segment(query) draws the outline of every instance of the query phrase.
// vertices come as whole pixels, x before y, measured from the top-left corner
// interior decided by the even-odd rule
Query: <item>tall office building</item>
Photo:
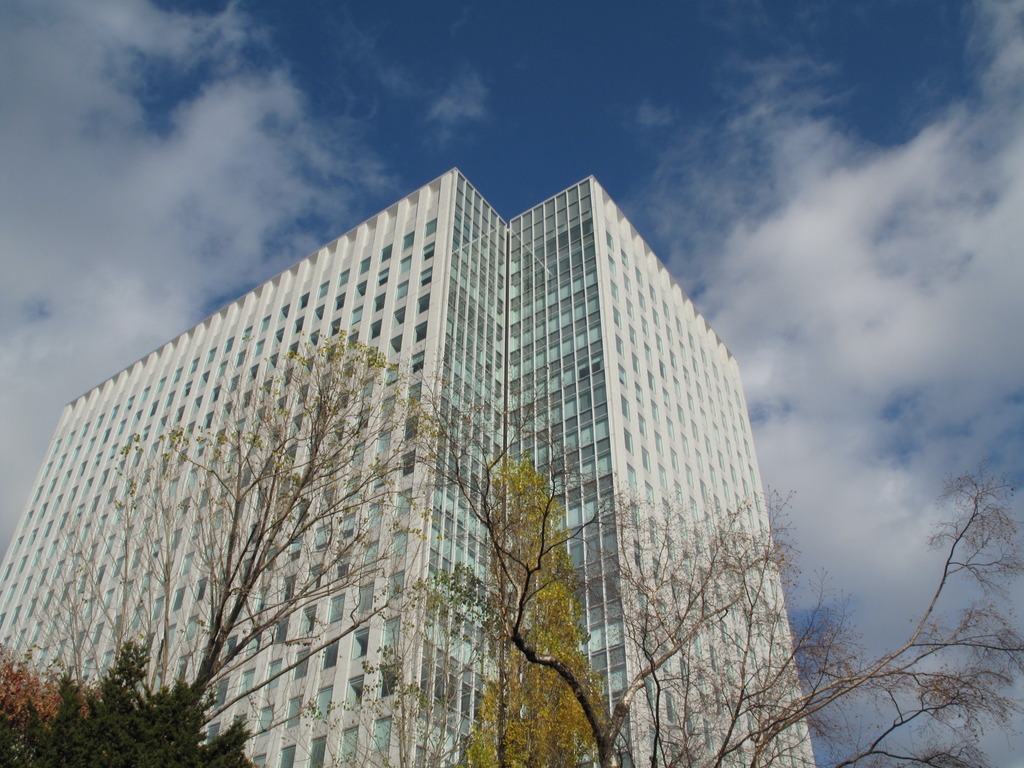
[[[597,182],[589,177],[506,223],[457,170],[452,170],[327,245],[67,405],[0,573],[0,636],[5,646],[48,660],[57,649],[41,646],[76,575],[75,552],[101,552],[115,522],[122,448],[133,434],[144,449],[169,430],[217,428],[227,392],[309,339],[355,336],[427,382],[443,382],[444,399],[463,413],[478,411],[493,425],[506,413],[538,420],[527,429],[486,439],[511,441],[514,452],[529,452],[538,466],[568,469],[576,479],[563,488],[567,527],[577,532],[570,554],[586,585],[581,592],[590,659],[611,696],[623,688],[636,662],[623,646],[623,598],[615,584],[620,542],[614,519],[601,514],[624,490],[652,508],[684,509],[696,531],[714,510],[741,507],[760,493],[761,486],[737,362],[678,284]],[[303,766],[359,755],[359,761],[399,760],[398,743],[405,737],[387,708],[371,709],[369,700],[387,695],[379,649],[395,628],[381,615],[225,710],[219,724],[244,716],[261,733],[250,749],[260,765]],[[453,488],[438,483],[427,495],[422,553],[407,566],[415,572],[450,571],[458,562],[481,568],[484,536]],[[162,622],[181,628],[179,639],[195,631],[195,605],[204,586],[191,575],[188,533],[172,545],[177,587],[157,596]],[[295,649],[272,641],[248,655],[217,683],[219,702],[287,666]],[[113,636],[97,612],[77,635],[90,648],[95,670],[110,662]],[[463,724],[478,705],[480,678],[465,672],[456,682],[451,706]],[[349,616],[340,593],[307,611],[310,632]],[[430,669],[433,650],[418,649],[412,679],[449,674]],[[97,597],[130,562],[92,571]],[[767,527],[761,507],[749,505],[746,520],[756,530]],[[458,724],[440,737],[449,751],[465,729]],[[807,746],[795,749],[794,765],[810,754]],[[349,607],[363,601],[352,584]],[[422,745],[412,758],[429,762]],[[647,738],[634,726],[632,740]],[[95,541],[89,551],[74,542]],[[411,489],[412,476],[397,489]]]

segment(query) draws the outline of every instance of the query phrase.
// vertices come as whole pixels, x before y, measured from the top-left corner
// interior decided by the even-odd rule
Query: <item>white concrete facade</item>
[[[145,444],[170,428],[215,425],[221,396],[255,368],[311,338],[352,334],[425,377],[443,379],[447,391],[468,405],[490,405],[542,390],[553,395],[544,417],[550,442],[563,446],[559,460],[570,462],[586,479],[566,495],[567,524],[580,527],[618,492],[629,489],[652,506],[671,504],[690,511],[696,522],[716,508],[733,507],[760,496],[761,484],[737,362],[671,275],[596,181],[588,178],[506,223],[455,169],[369,219],[70,403],[64,410],[23,518],[0,568],[0,641],[19,652],[32,649],[43,662],[53,651],[38,646],[55,603],[46,601],[70,567],[62,563],[68,540],[102,536],[118,486],[119,450],[133,434]],[[584,603],[592,659],[614,693],[627,677],[618,601],[601,590],[603,547],[614,546],[615,537],[593,525],[572,545],[573,560],[588,581]],[[332,668],[317,663],[302,681],[284,681],[257,701],[239,703],[233,715],[257,721],[268,706],[277,720],[287,709],[318,699],[341,704],[366,655],[350,636]],[[390,740],[390,726],[365,725],[354,736],[348,720],[338,729],[278,727],[253,742],[253,755],[268,766],[304,766],[342,753],[345,739]],[[456,562],[479,563],[480,535],[439,492],[423,568],[449,569]],[[541,443],[526,439],[518,448],[530,451],[539,465],[553,460]],[[750,505],[749,525],[766,528],[763,508]],[[358,643],[378,643],[383,627],[375,625]],[[95,629],[97,644],[104,644],[103,627]],[[261,670],[274,659],[254,659]]]

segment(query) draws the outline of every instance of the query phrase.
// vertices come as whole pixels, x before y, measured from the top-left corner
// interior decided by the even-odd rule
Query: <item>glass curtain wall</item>
[[[530,454],[539,469],[548,474],[563,498],[567,525],[573,534],[569,553],[586,586],[582,597],[590,639],[588,650],[593,666],[606,677],[610,694],[625,686],[625,654],[622,642],[621,607],[614,588],[618,566],[613,507],[614,492],[597,264],[590,180],[586,180],[512,220],[510,227],[509,389],[516,429],[511,432],[512,452]]]

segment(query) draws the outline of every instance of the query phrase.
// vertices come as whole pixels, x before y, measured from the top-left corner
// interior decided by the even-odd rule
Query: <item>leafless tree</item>
[[[374,663],[364,667],[370,685],[358,708],[357,718],[347,720],[347,734],[342,734],[338,765],[355,766],[385,763],[393,768],[461,765],[474,713],[474,695],[485,669],[486,647],[481,640],[483,617],[479,580],[471,570],[460,564],[450,571],[438,571],[406,587],[400,610],[391,608],[385,616],[382,644]]]
[[[1022,672],[1024,641],[998,600],[1022,568],[1018,551],[1019,529],[1008,508],[1010,489],[1001,481],[982,474],[951,480],[944,494],[953,515],[938,527],[930,543],[945,554],[934,592],[904,642],[883,654],[871,654],[857,636],[848,610],[828,595],[788,616],[785,592],[797,582],[792,550],[755,508],[704,510],[655,509],[620,498],[611,513],[617,536],[617,560],[601,565],[617,586],[622,622],[610,621],[606,645],[621,642],[628,660],[626,679],[610,687],[611,701],[592,683],[591,672],[568,663],[568,655],[543,648],[531,634],[529,616],[544,586],[547,559],[571,543],[574,534],[561,526],[563,513],[554,487],[532,499],[517,498],[500,479],[508,456],[484,460],[482,451],[467,452],[462,448],[447,452],[447,474],[485,534],[501,632],[526,661],[552,669],[571,692],[590,726],[596,760],[603,766],[619,766],[626,755],[634,765],[693,766],[814,766],[811,733],[817,738],[819,761],[838,767],[859,764],[962,768],[987,765],[976,744],[983,729],[1007,724],[1021,706],[1008,694]],[[959,610],[956,603],[972,585],[978,594]]]
[[[905,640],[881,655],[866,653],[843,608],[821,598],[794,623],[794,658],[805,686],[796,715],[808,721],[818,741],[820,754],[836,767],[858,764],[961,768],[990,765],[977,744],[985,729],[1008,726],[1011,717],[1023,710],[1010,691],[1024,672],[1024,638],[1010,615],[1007,589],[1024,571],[1020,550],[1020,525],[1011,512],[1012,489],[1004,479],[985,474],[985,470],[947,480],[941,497],[951,515],[937,526],[929,542],[942,560],[929,601],[917,615]],[[860,726],[855,729],[848,726],[859,714]]]
[[[85,527],[53,588],[65,607],[48,640],[64,653],[70,669],[92,671],[126,638],[144,638],[152,652],[152,683],[182,677],[215,692],[211,719],[260,688],[308,662],[308,657],[362,626],[386,607],[388,574],[405,568],[408,546],[422,527],[410,505],[414,452],[414,416],[405,379],[377,352],[358,344],[323,342],[286,356],[263,377],[213,390],[218,409],[209,429],[175,429],[149,444],[137,438],[122,452],[123,493],[111,500],[116,506],[91,530]],[[227,676],[247,666],[241,685],[227,694]],[[256,663],[273,655],[281,657],[280,664]]]
[[[788,717],[801,695],[780,575],[786,567],[786,552],[769,534],[757,509],[711,510],[651,509],[626,501],[619,504],[622,562],[619,580],[623,604],[623,635],[630,675],[612,711],[613,724],[631,722],[634,734],[629,749],[635,762],[658,766],[813,766],[808,731],[801,717]]]
[[[766,766],[812,765],[808,735],[816,737],[818,765],[928,766],[948,768],[989,765],[976,744],[985,728],[1005,726],[1020,707],[1010,692],[1024,669],[1024,642],[1003,604],[1008,584],[1021,573],[1018,524],[1009,513],[1010,488],[1002,481],[982,474],[951,479],[943,492],[952,514],[938,526],[930,542],[943,556],[934,591],[902,643],[881,654],[871,652],[856,633],[848,606],[823,589],[808,606],[791,597],[792,621],[780,590],[798,585],[794,554],[775,525],[775,537],[759,529],[746,514],[716,512],[694,521],[674,512],[646,510],[624,524],[622,590],[639,598],[627,602],[625,635],[636,672],[625,690],[635,689],[640,700],[632,719],[648,732],[633,734],[633,757],[652,766]]]

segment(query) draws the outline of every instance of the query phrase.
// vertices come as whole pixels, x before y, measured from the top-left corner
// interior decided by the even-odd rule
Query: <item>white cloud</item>
[[[680,243],[669,264],[683,285],[700,285],[697,301],[741,363],[764,477],[773,488],[797,491],[792,510],[797,539],[809,568],[828,567],[835,585],[853,593],[869,641],[883,642],[904,630],[910,607],[921,605],[937,563],[924,547],[942,475],[970,470],[987,457],[995,470],[1024,475],[1024,258],[1024,66],[1021,4],[981,4],[976,39],[986,62],[971,102],[953,105],[905,143],[887,149],[865,145],[826,117],[827,100],[792,97],[776,68],[766,65],[755,85],[713,134],[683,137],[659,168],[650,205],[656,210],[664,240]],[[989,747],[1005,754],[1007,745],[997,737]],[[706,236],[692,236],[703,225]]]
[[[200,319],[207,310],[319,245],[293,228],[296,219],[328,214],[338,223],[350,221],[353,190],[378,190],[388,182],[353,128],[319,125],[286,72],[260,62],[260,34],[233,5],[211,17],[161,11],[144,0],[89,3],[51,1],[6,5],[0,16],[0,154],[5,179],[0,188],[0,424],[0,548],[5,549],[62,404]],[[169,91],[181,94],[175,104],[153,103]]]
[[[649,129],[654,128],[663,128],[669,126],[675,122],[675,117],[674,112],[671,107],[654,105],[648,99],[644,99],[637,108],[634,117],[636,124],[641,128]]]
[[[456,76],[428,108],[427,119],[436,126],[437,132],[436,140],[442,144],[447,142],[458,128],[468,122],[484,120],[487,115],[486,103],[488,90],[477,72],[465,71]]]

